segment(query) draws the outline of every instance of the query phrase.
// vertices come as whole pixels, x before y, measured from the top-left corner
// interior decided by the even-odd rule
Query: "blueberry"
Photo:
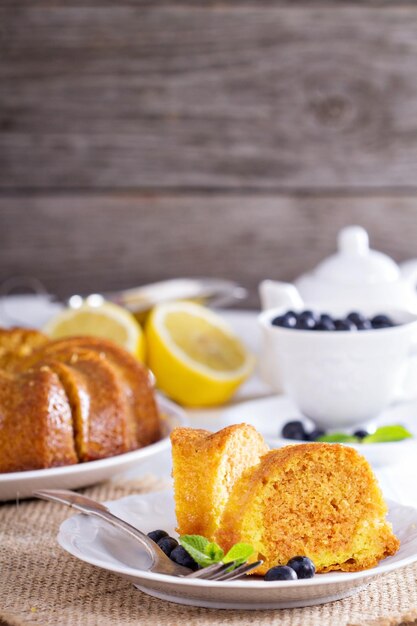
[[[297,580],[297,575],[295,571],[291,567],[285,566],[275,566],[268,570],[264,578],[265,581],[293,580]]]
[[[288,312],[273,319],[271,323],[273,325],[288,328],[295,328],[297,321],[297,317],[295,313],[289,310]]]
[[[304,329],[306,330],[314,328],[319,319],[311,310],[306,310],[299,314],[296,327],[300,329]]]
[[[391,327],[395,325],[393,322],[387,315],[380,314],[375,316],[371,319],[371,324],[374,329],[386,328]]]
[[[305,330],[311,330],[315,328],[316,322],[314,318],[312,317],[310,318],[307,317],[303,318],[299,318],[296,324],[296,328],[298,329]]]
[[[298,440],[307,440],[308,437],[302,422],[298,420],[287,422],[282,429],[282,437],[289,439]]]
[[[324,320],[320,319],[320,321],[315,325],[314,330],[319,331],[331,331],[335,330],[335,325],[333,321],[334,320],[328,319],[330,320]]]
[[[282,315],[276,317],[271,320],[271,324],[274,326],[282,326],[283,324],[283,317]]]
[[[159,530],[155,530],[148,533],[147,536],[151,539],[156,543],[161,539],[168,536],[168,534],[166,531],[158,529]]]
[[[320,437],[326,434],[327,433],[323,430],[318,428],[315,428],[314,430],[309,433],[308,434],[308,440],[313,442],[314,441],[315,441]]]
[[[355,324],[357,329],[357,330],[361,331],[364,330],[368,330],[372,329],[372,326],[370,321],[366,319],[362,320],[364,321],[359,322],[359,321]]]
[[[366,321],[367,321],[364,315],[360,313],[356,312],[350,312],[345,318],[353,322],[356,326]]]
[[[328,322],[334,323],[333,318],[328,314],[325,313],[320,315],[320,321],[325,322],[325,323]]]
[[[347,318],[343,320],[339,319],[334,321],[335,329],[337,331],[353,331],[357,329],[356,325],[351,320]]]
[[[288,310],[285,314],[285,315],[298,319],[298,313],[292,310]]]
[[[367,436],[368,436],[369,432],[363,429],[358,429],[360,430],[356,430],[353,434],[354,436],[360,438],[358,439],[362,439]]]
[[[296,556],[288,561],[287,566],[294,570],[298,579],[302,579],[311,578],[314,576],[316,569],[314,564],[308,557],[302,556]]]
[[[164,553],[168,556],[170,556],[171,552],[179,545],[177,541],[173,538],[168,536],[162,538],[158,541],[158,545]]]
[[[284,314],[284,326],[288,328],[292,328],[296,326],[297,320],[297,315],[292,311],[290,311]]]
[[[195,571],[199,568],[198,564],[185,549],[183,546],[179,545],[174,548],[170,554],[170,559],[178,564],[191,569]]]

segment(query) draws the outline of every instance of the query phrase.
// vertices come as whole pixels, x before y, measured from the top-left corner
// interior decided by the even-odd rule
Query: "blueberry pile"
[[[276,566],[269,569],[264,578],[265,581],[273,581],[292,580],[312,578],[315,573],[315,565],[308,557],[302,556],[296,556],[289,560],[286,566]]]
[[[376,315],[371,318],[367,318],[363,314],[356,312],[349,313],[346,317],[339,319],[334,318],[326,313],[318,314],[310,310],[297,312],[290,310],[285,313],[274,318],[271,323],[275,326],[305,330],[326,331],[350,331],[380,329],[387,328],[395,326],[394,322],[387,315],[381,314]]]
[[[194,571],[200,568],[196,562],[183,547],[179,544],[177,540],[169,536],[166,531],[158,529],[148,533],[148,537],[153,540],[170,559],[178,564],[188,568]]]
[[[307,432],[302,421],[298,420],[294,420],[286,423],[282,428],[281,435],[283,438],[301,441],[308,441],[313,442],[326,435],[326,431],[316,428],[309,432]],[[369,432],[363,429],[353,432],[353,437],[357,437],[359,439],[363,439],[370,434]]]

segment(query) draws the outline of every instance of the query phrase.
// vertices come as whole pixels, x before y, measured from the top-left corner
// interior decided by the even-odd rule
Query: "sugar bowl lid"
[[[320,263],[310,276],[320,281],[331,282],[348,285],[356,285],[390,283],[400,280],[401,274],[400,268],[390,257],[369,247],[369,239],[367,231],[359,226],[349,226],[342,229],[338,234],[338,252]]]

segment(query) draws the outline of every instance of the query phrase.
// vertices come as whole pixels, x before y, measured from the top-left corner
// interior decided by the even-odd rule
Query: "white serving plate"
[[[301,420],[309,430],[313,430],[313,424],[309,419],[301,417],[299,411],[287,396],[274,396],[241,403],[223,411],[218,419],[221,428],[232,424],[245,422],[251,424],[261,433],[272,448],[277,448],[292,444],[304,443],[280,437],[280,433],[285,423],[291,420]],[[345,444],[354,448],[364,456],[371,464],[375,468],[391,465],[417,454],[417,401],[411,401],[392,406],[385,410],[375,422],[375,426],[401,424],[405,426],[415,437],[397,442],[392,442],[368,444],[357,444],[353,443]]]
[[[35,490],[51,488],[78,489],[109,479],[120,473],[128,470],[157,455],[163,451],[167,451],[170,445],[169,436],[173,428],[186,424],[185,412],[179,407],[158,394],[157,400],[160,411],[163,416],[163,438],[157,442],[134,451],[108,458],[69,466],[27,471],[0,474],[0,501],[29,498]]]
[[[303,607],[337,600],[356,593],[372,580],[383,574],[403,567],[417,561],[417,509],[390,502],[389,518],[402,544],[397,554],[384,560],[374,568],[358,572],[335,572],[316,576],[312,579],[280,582],[266,582],[259,578],[254,577],[228,582],[219,582],[182,578],[147,572],[147,555],[137,542],[97,519],[80,514],[71,517],[61,524],[57,541],[65,550],[77,558],[92,565],[114,572],[129,579],[140,590],[152,596],[180,604],[211,608],[258,610]],[[173,536],[176,523],[172,490],[131,496],[107,503],[112,512],[145,532],[162,527]]]

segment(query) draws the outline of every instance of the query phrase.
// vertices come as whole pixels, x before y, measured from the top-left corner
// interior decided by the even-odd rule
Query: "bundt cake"
[[[0,329],[0,473],[60,466],[109,457],[139,448],[158,440],[161,435],[161,422],[148,372],[134,357],[112,342],[101,338],[85,337],[68,338],[51,341],[39,331],[16,329],[7,330]]]
[[[260,434],[250,425],[240,424],[227,427],[217,433],[192,428],[176,428],[171,435],[176,512],[179,534],[198,534],[210,538],[215,536],[224,507],[228,500],[231,489],[244,470],[258,463],[260,457],[267,452],[268,448]]]
[[[248,469],[235,484],[225,507],[216,539],[225,551],[239,541],[251,543],[255,550],[254,558],[265,561],[255,572],[262,574],[275,565],[284,565],[294,556],[307,556],[314,562],[317,572],[327,572],[331,570],[356,571],[373,567],[382,559],[395,553],[399,547],[399,542],[385,518],[387,510],[381,492],[368,462],[353,448],[337,444],[312,443],[289,446],[272,451],[261,458],[260,463]]]

